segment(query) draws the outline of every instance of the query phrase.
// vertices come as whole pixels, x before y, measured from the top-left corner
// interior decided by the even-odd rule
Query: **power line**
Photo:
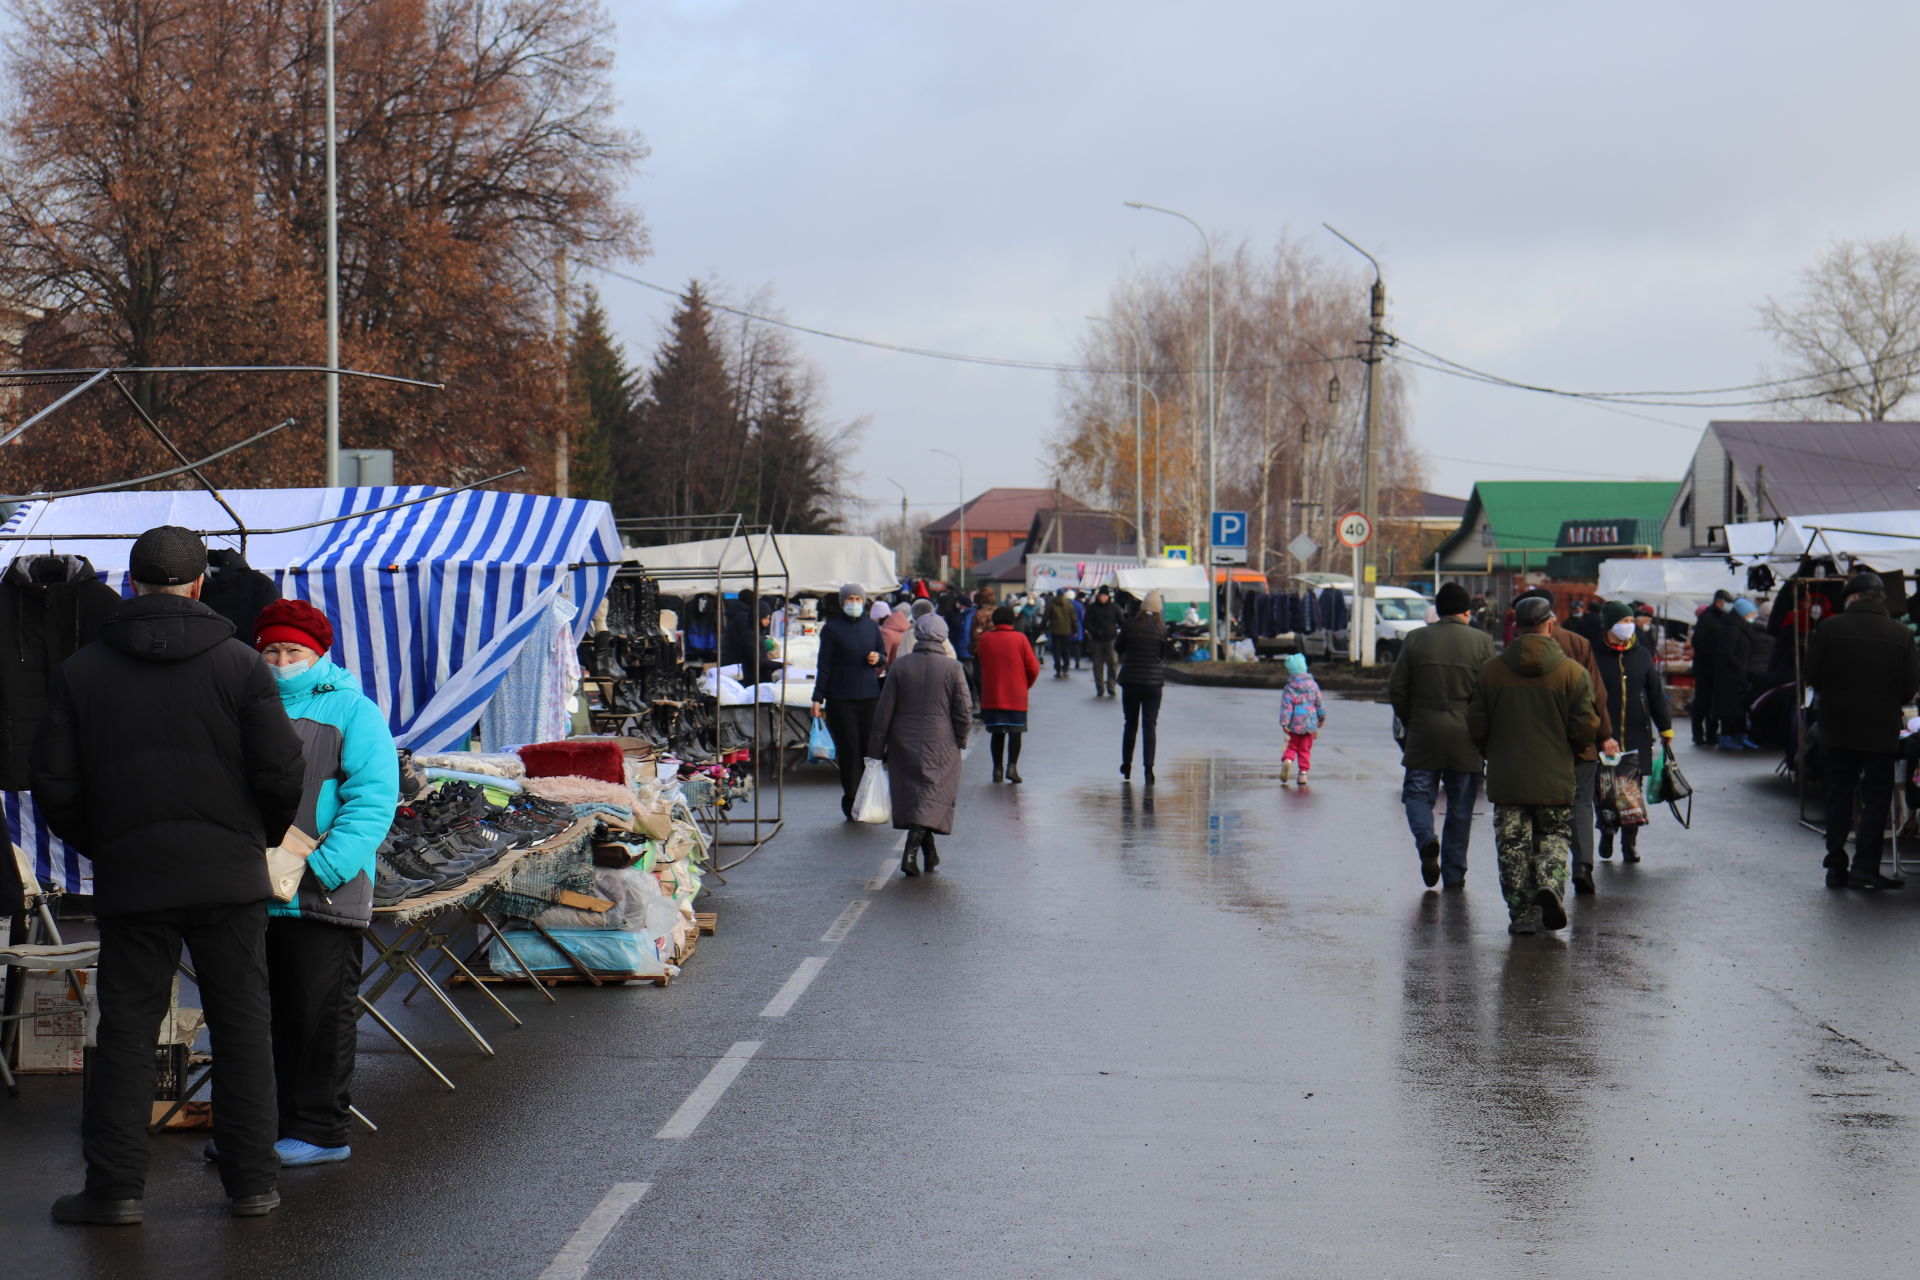
[[[1395,342],[1440,363],[1438,367],[1398,355],[1406,363],[1429,370],[1500,386],[1587,401],[1632,404],[1652,407],[1709,408],[1743,408],[1775,405],[1824,396],[1828,391],[1823,388],[1791,394],[1737,401],[1713,402],[1656,398],[1733,394],[1838,377],[1889,362],[1920,356],[1920,348],[1885,356],[1857,365],[1848,365],[1797,376],[1730,387],[1684,391],[1616,392],[1575,391],[1519,381],[1466,365],[1397,337]]]
[[[1045,372],[1130,376],[1137,372],[1130,367],[1117,368],[959,353],[888,342],[825,330],[742,309],[707,298],[709,308],[749,320],[826,339],[897,353],[960,363]],[[1273,364],[1218,368],[1217,373],[1255,373],[1357,360],[1359,356],[1317,357]],[[674,298],[683,297],[682,290],[647,281],[604,265],[590,264],[606,275]],[[1205,373],[1205,369],[1151,368],[1138,371],[1143,374],[1194,375]]]
[[[1483,459],[1469,458],[1423,452],[1424,456],[1438,460],[1466,464],[1588,478],[1614,479],[1628,481],[1647,481],[1648,476],[1600,472],[1587,469],[1565,469]]]

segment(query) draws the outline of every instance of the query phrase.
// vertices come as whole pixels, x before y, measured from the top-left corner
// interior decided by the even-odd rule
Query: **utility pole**
[[[888,476],[888,482],[894,484],[901,492],[900,516],[901,542],[896,570],[903,577],[911,574],[911,559],[910,554],[911,538],[908,495],[905,486]]]
[[[555,483],[557,497],[570,497],[570,468],[571,436],[569,414],[573,408],[568,373],[568,351],[570,322],[568,300],[568,279],[566,249],[563,243],[555,252],[555,310],[556,344],[559,355],[560,401],[561,420],[556,438]]]
[[[326,226],[326,356],[327,360],[325,422],[325,484],[329,489],[340,485],[339,375],[333,371],[339,369],[339,271],[336,151],[335,0],[327,0],[325,29],[325,64],[326,96],[325,120]]]
[[[964,465],[958,455],[944,449],[929,448],[934,452],[950,458],[956,463],[958,510],[959,553],[955,560],[957,585],[964,591],[967,585],[967,573],[970,550],[967,533],[966,516],[967,503],[964,478]]]
[[[1386,296],[1380,263],[1374,257],[1328,223],[1324,227],[1368,260],[1376,272],[1370,295],[1370,316],[1365,361],[1367,368],[1366,391],[1363,413],[1364,460],[1361,509],[1372,527],[1372,536],[1356,553],[1355,609],[1350,630],[1350,658],[1359,665],[1372,666],[1376,658],[1376,622],[1373,537],[1379,537],[1378,498],[1378,458],[1374,422],[1379,393],[1379,371],[1386,334],[1384,324]]]

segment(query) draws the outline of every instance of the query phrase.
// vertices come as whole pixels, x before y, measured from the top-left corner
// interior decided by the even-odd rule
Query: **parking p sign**
[[[1211,545],[1216,548],[1245,548],[1247,544],[1249,521],[1245,511],[1213,511],[1211,525]]]

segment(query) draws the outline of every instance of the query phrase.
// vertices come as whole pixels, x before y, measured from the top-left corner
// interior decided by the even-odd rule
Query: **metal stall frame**
[[[626,550],[639,556],[616,574],[649,578],[657,582],[712,582],[718,613],[713,670],[726,666],[724,636],[726,579],[748,579],[757,604],[765,586],[775,587],[784,600],[791,590],[791,572],[773,528],[765,524],[748,524],[742,513],[643,517],[615,521],[624,541],[635,534],[679,541],[718,540],[723,545],[712,569],[705,566],[668,569],[648,569],[644,561],[645,545],[627,545]],[[745,848],[747,852],[727,863],[715,859],[710,869],[719,877],[751,857],[784,828],[787,666],[783,662],[780,674],[781,697],[770,742],[763,732],[765,704],[757,699],[752,704],[750,751],[752,787],[752,816],[735,819],[728,810],[714,808],[710,820],[713,848]],[[763,805],[763,760],[769,747],[772,751],[773,812],[767,815]],[[726,568],[734,544],[743,548],[748,566],[745,572]],[[747,826],[747,839],[723,837],[722,826]],[[721,709],[716,679],[715,710]],[[773,564],[762,564],[769,550]]]
[[[1844,559],[1848,565],[1847,575],[1838,577],[1794,577],[1783,580],[1782,587],[1794,582],[1816,586],[1843,586],[1851,574],[1860,570],[1861,558],[1820,547],[1827,533],[1870,533],[1874,536],[1920,541],[1920,536],[1855,530],[1834,526],[1808,527],[1808,541],[1794,563],[1801,564],[1817,559],[1830,559],[1837,565]],[[1808,752],[1806,713],[1807,687],[1804,670],[1807,636],[1794,626],[1791,639],[1794,655],[1794,723],[1802,760]],[[1894,799],[1889,808],[1889,828],[1885,860],[1890,860],[1896,878],[1911,867],[1920,867],[1920,850],[1904,859],[1898,842],[1901,823],[1900,782],[1896,771]],[[1794,769],[1798,825],[1823,837],[1828,833],[1824,801],[1821,821],[1817,823],[1808,818],[1808,789],[1807,770],[1796,761]]]

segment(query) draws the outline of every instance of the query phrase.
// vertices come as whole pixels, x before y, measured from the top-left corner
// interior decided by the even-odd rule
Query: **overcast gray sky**
[[[634,273],[669,286],[710,275],[743,292],[769,284],[790,320],[910,345],[1004,357],[1063,360],[1127,263],[1182,260],[1199,241],[1183,223],[1121,207],[1130,198],[1185,210],[1224,240],[1312,235],[1330,259],[1349,252],[1317,228],[1337,224],[1386,264],[1393,330],[1451,358],[1521,380],[1591,390],[1710,387],[1754,381],[1770,348],[1754,327],[1757,303],[1782,292],[1831,241],[1909,230],[1920,184],[1911,65],[1920,7],[1901,3],[1368,3],[1010,0],[614,0],[624,118],[644,132],[654,152],[632,190],[650,225],[655,251]],[[921,512],[953,505],[955,466],[929,445],[962,455],[967,488],[1045,483],[1044,441],[1057,422],[1057,375],[946,363],[801,337],[801,350],[825,375],[833,415],[873,419],[854,462],[863,496],[893,505],[903,484]],[[1436,489],[1464,497],[1474,480],[1564,474],[1677,478],[1710,411],[1647,410],[1678,425],[1416,373],[1413,423]],[[601,282],[613,319],[637,364],[649,356],[673,301],[615,281]]]

